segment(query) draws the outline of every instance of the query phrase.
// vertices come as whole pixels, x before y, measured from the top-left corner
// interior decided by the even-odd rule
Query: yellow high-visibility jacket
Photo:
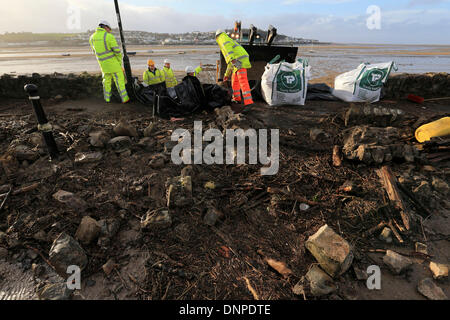
[[[153,72],[152,73],[149,69],[144,72],[143,77],[143,81],[148,85],[153,85],[165,82],[165,75],[164,71],[160,70],[155,68],[155,71]]]
[[[197,78],[198,74],[202,71],[202,69],[200,66],[196,68],[194,72],[194,76],[196,76]]]
[[[95,32],[90,38],[89,43],[95,54],[98,62],[103,73],[113,73],[122,72],[122,55],[118,44],[113,34],[109,33],[104,29],[100,27],[98,27]]]
[[[244,68],[247,69],[251,68],[251,65],[248,53],[241,45],[231,38],[225,33],[221,33],[216,39],[216,43],[217,42],[219,46],[227,64],[227,69],[225,75],[227,78],[231,74],[231,70],[235,72],[239,69],[232,65],[232,60],[237,60],[240,64],[240,68]]]
[[[176,86],[178,83],[173,71],[171,68],[163,67],[163,70],[165,74],[165,77],[166,87],[169,88]]]

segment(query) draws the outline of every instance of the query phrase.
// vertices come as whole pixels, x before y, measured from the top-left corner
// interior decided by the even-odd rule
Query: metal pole
[[[33,107],[38,123],[38,130],[42,132],[51,160],[55,160],[58,158],[59,152],[55,141],[53,136],[52,127],[48,121],[46,117],[45,113],[42,107],[38,93],[38,87],[33,84],[27,84],[24,88],[25,92],[29,95],[29,99]]]
[[[126,87],[128,95],[129,95],[130,99],[134,99],[135,98],[133,86],[133,81],[131,67],[129,58],[127,53],[124,35],[123,34],[123,30],[119,7],[118,0],[114,0],[116,13],[118,22],[120,36],[122,45],[123,53],[123,62],[125,73],[125,74],[127,81]]]

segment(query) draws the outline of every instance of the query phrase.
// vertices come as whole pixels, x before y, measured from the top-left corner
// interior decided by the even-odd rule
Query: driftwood
[[[376,171],[387,193],[389,198],[394,204],[395,208],[397,208],[400,212],[402,219],[404,225],[407,230],[410,230],[412,224],[411,215],[404,202],[397,186],[397,180],[388,166],[384,166],[380,169]]]

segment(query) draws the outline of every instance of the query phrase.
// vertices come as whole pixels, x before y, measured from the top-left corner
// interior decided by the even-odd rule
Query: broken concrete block
[[[76,232],[75,237],[78,240],[82,243],[87,245],[97,238],[101,230],[101,228],[96,220],[88,216],[84,216],[86,217],[83,217],[81,222]]]
[[[399,274],[410,266],[411,266],[413,262],[408,258],[401,255],[391,250],[386,250],[386,254],[383,258],[384,263],[387,265],[394,274]]]
[[[448,278],[449,266],[444,264],[434,262],[430,262],[429,267],[433,274],[433,278],[436,279]]]
[[[102,159],[103,155],[101,152],[80,152],[75,155],[75,160],[74,158],[75,163],[92,163],[100,161]]]
[[[84,251],[77,241],[70,236],[63,232],[57,237],[53,243],[49,253],[49,260],[55,270],[61,277],[66,278],[67,276],[67,268],[72,265],[78,266],[82,270],[87,266],[88,260],[86,255]]]
[[[306,275],[306,278],[309,282],[311,294],[315,296],[321,296],[329,294],[337,290],[337,287],[333,281],[333,279],[318,266],[314,265],[308,272]]]
[[[120,121],[114,128],[113,130],[116,135],[117,136],[121,136],[138,137],[138,134],[136,128],[124,121]]]
[[[426,278],[422,280],[419,283],[417,288],[419,292],[427,298],[431,300],[445,300],[449,299],[447,297],[441,288],[435,284],[431,278]]]
[[[87,211],[86,210],[88,206],[86,202],[85,201],[74,194],[63,190],[59,190],[59,191],[54,194],[53,193],[53,198],[62,203],[63,203],[73,210],[77,211],[83,213],[81,212]]]
[[[168,210],[164,209],[159,209],[161,210],[153,211],[149,210],[142,218],[141,223],[141,228],[144,229],[155,230],[167,228],[171,226],[172,222],[172,220]]]
[[[354,256],[350,244],[344,239],[333,231],[328,225],[324,225],[313,235],[309,237],[305,244],[306,247],[316,259],[319,263],[323,270],[325,270],[330,276],[334,277],[342,274],[347,271],[351,264]]]

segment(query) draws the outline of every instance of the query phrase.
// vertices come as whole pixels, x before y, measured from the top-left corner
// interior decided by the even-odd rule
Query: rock
[[[432,185],[435,190],[445,195],[448,195],[450,190],[449,191],[449,187],[447,183],[441,179],[434,176],[433,175],[432,181]]]
[[[33,150],[27,146],[23,145],[17,145],[17,146],[13,148],[13,154],[16,159],[20,161],[26,160],[29,161],[34,161],[38,159],[39,158],[39,154],[38,152]]]
[[[320,265],[330,276],[334,277],[343,274],[350,266],[354,257],[352,249],[349,243],[344,239],[333,231],[328,225],[324,225],[313,235],[309,237],[305,244],[306,247],[316,259]]]
[[[6,248],[0,247],[0,259],[4,259],[4,258],[8,257],[8,250]]]
[[[71,297],[72,291],[68,288],[66,283],[64,282],[60,282],[62,283],[54,283],[45,285],[45,286],[37,291],[37,294],[40,300],[67,300]]]
[[[100,131],[92,132],[88,135],[90,136],[89,141],[90,144],[95,147],[104,147],[108,142],[111,138],[107,132],[103,130]]]
[[[78,240],[82,243],[87,245],[97,238],[101,230],[101,228],[95,219],[92,218],[88,216],[84,216],[82,219],[80,224],[76,232],[75,237]]]
[[[216,188],[214,187],[216,187],[214,182],[213,181],[209,181],[205,183],[204,186],[205,189],[209,189],[212,190]]]
[[[308,204],[302,203],[299,205],[299,209],[302,211],[307,211],[310,207]]]
[[[34,277],[36,278],[40,278],[41,277],[46,273],[46,269],[43,265],[39,264],[33,263],[31,269],[32,267],[32,272]]]
[[[150,123],[149,126],[147,126],[144,130],[144,137],[150,137],[152,136],[152,132],[155,126],[155,124],[154,123]]]
[[[302,281],[299,281],[293,288],[292,290],[294,294],[300,296],[304,296],[305,294],[304,286]]]
[[[314,265],[308,272],[306,275],[306,278],[309,282],[311,294],[314,296],[320,296],[327,295],[337,290],[337,287],[333,281],[333,279],[318,266]]]
[[[203,219],[203,220],[206,225],[213,226],[216,224],[217,220],[223,217],[223,213],[215,208],[210,208],[205,215]]]
[[[179,177],[169,178],[166,182],[166,189],[167,207],[181,207],[190,205],[192,202],[192,181],[191,176],[177,176]]]
[[[447,265],[434,262],[430,262],[429,267],[430,269],[433,274],[433,278],[438,280],[444,278],[448,278],[449,266]]]
[[[315,128],[311,128],[313,129],[310,129],[310,138],[314,141],[323,140],[327,138],[329,136],[321,129]]]
[[[392,230],[389,228],[385,227],[379,236],[379,239],[387,243],[392,243],[393,239],[392,238]]]
[[[127,136],[117,136],[119,137],[112,138],[112,139],[108,141],[108,145],[112,147],[112,149],[118,153],[121,153],[128,150],[131,147],[132,143],[131,139]]]
[[[419,283],[417,288],[419,292],[427,298],[431,300],[445,300],[449,299],[447,297],[441,288],[436,285],[431,278],[426,278],[422,280]]]
[[[117,267],[117,264],[111,259],[109,259],[102,267],[102,268],[105,273],[105,274],[109,276],[113,270]]]
[[[151,160],[150,159],[149,166],[154,169],[159,169],[164,168],[165,164],[164,158],[158,157],[159,158],[155,158]]]
[[[41,148],[45,147],[45,142],[43,137],[41,133],[39,132],[35,132],[31,134],[28,140],[28,141],[30,144],[39,148]]]
[[[53,243],[49,253],[49,260],[55,270],[61,277],[66,278],[67,276],[67,268],[72,265],[78,266],[82,270],[87,266],[88,260],[86,255],[84,251],[77,241],[70,236],[63,232],[57,237]]]
[[[121,136],[138,137],[138,134],[136,128],[124,121],[120,121],[114,128],[113,130],[116,135],[117,136]]]
[[[355,266],[353,266],[353,268],[355,275],[357,279],[358,280],[363,281],[361,280],[366,280],[368,279],[368,275],[367,275],[366,271],[363,270]]]
[[[75,155],[75,163],[92,163],[97,162],[101,160],[103,156],[101,152],[80,152]]]
[[[401,255],[391,250],[386,250],[386,254],[383,258],[384,263],[387,265],[394,274],[399,274],[406,269],[412,265],[412,261],[408,258]]]
[[[44,230],[41,230],[37,232],[33,235],[33,239],[34,239],[38,241],[47,241],[47,235]]]
[[[103,219],[98,221],[98,225],[99,225],[101,229],[100,232],[101,236],[108,237],[106,238],[111,238],[115,236],[118,232],[120,228],[120,221],[116,219]]]
[[[350,108],[346,112],[344,118],[345,126],[348,126],[356,124],[369,124],[378,126],[385,127],[395,122],[396,120],[401,119],[404,113],[401,109],[385,108],[378,106],[366,105],[362,106],[354,104],[351,104]]]
[[[141,228],[143,229],[156,230],[167,228],[171,226],[172,222],[172,220],[168,210],[166,209],[160,209],[155,212],[151,210],[150,210],[142,217],[141,224]]]
[[[86,202],[82,199],[78,197],[74,194],[63,190],[59,190],[59,191],[54,194],[53,193],[53,198],[60,202],[65,204],[70,208],[73,210],[80,212],[85,212],[87,208],[88,207]]]
[[[428,255],[428,252],[427,245],[419,242],[416,242],[415,245],[415,251],[423,254]]]
[[[151,151],[155,148],[156,144],[155,140],[153,138],[147,137],[143,137],[145,138],[140,139],[139,143],[138,141],[138,146],[146,150],[147,151]]]

